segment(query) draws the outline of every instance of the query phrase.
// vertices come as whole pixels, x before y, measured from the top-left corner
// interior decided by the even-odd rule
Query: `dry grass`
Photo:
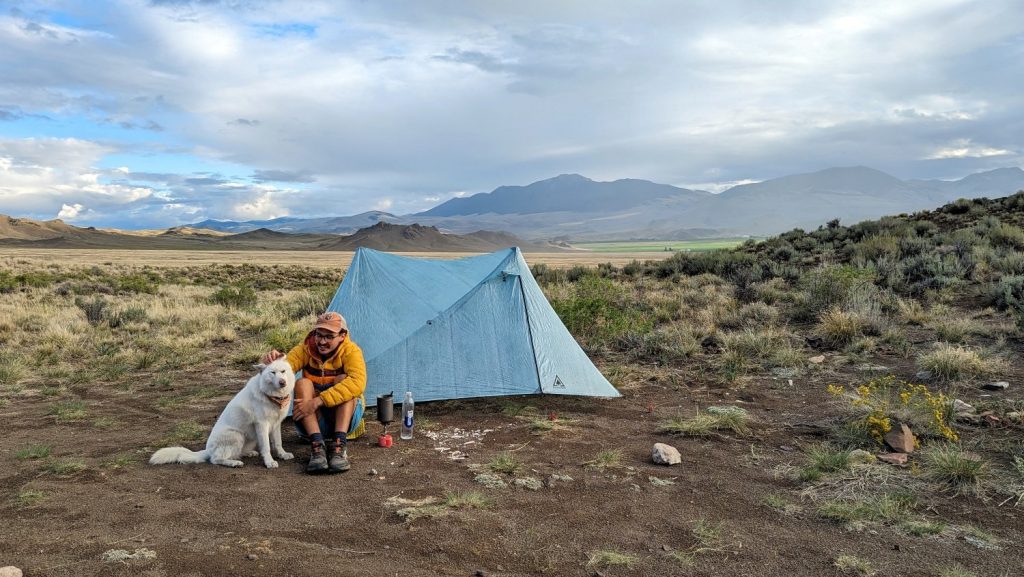
[[[938,343],[932,351],[918,355],[918,365],[922,370],[929,371],[938,378],[944,380],[959,380],[980,377],[993,374],[1002,368],[1003,364],[1000,360],[989,357],[985,357],[976,351],[962,346],[957,346],[946,343]]]
[[[718,407],[712,406],[692,417],[670,419],[661,423],[657,432],[688,436],[708,436],[715,432],[726,430],[741,435],[749,434],[749,415],[745,410],[739,407]]]

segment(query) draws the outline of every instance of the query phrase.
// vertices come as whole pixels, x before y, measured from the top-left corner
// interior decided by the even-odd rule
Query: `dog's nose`
[[[287,384],[287,381],[284,379],[279,379],[279,386],[280,388],[284,388]]]

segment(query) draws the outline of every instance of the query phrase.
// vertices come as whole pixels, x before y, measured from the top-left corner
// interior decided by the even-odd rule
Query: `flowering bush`
[[[893,376],[885,376],[867,382],[849,390],[842,385],[828,384],[827,391],[848,405],[858,415],[853,424],[867,433],[879,444],[883,443],[884,435],[892,429],[894,422],[907,423],[919,436],[928,435],[954,441],[960,438],[952,426],[952,400],[943,393],[933,393],[924,384],[915,384],[897,379]]]

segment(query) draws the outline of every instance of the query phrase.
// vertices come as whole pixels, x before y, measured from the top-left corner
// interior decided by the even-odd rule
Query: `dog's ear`
[[[253,368],[260,372],[262,372],[264,368],[265,369],[267,365],[262,363],[258,363],[260,364],[256,364],[252,365]]]

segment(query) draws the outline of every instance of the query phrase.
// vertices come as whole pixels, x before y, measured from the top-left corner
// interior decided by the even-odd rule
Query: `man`
[[[310,474],[344,472],[350,468],[347,453],[347,441],[361,425],[365,405],[366,369],[362,351],[348,336],[347,322],[339,313],[331,311],[319,316],[312,331],[286,355],[274,349],[262,357],[262,362],[268,363],[285,356],[294,371],[302,371],[302,377],[296,381],[292,416],[301,437],[311,442],[311,455],[305,471]],[[329,457],[325,452],[324,431],[333,435],[329,448]]]

